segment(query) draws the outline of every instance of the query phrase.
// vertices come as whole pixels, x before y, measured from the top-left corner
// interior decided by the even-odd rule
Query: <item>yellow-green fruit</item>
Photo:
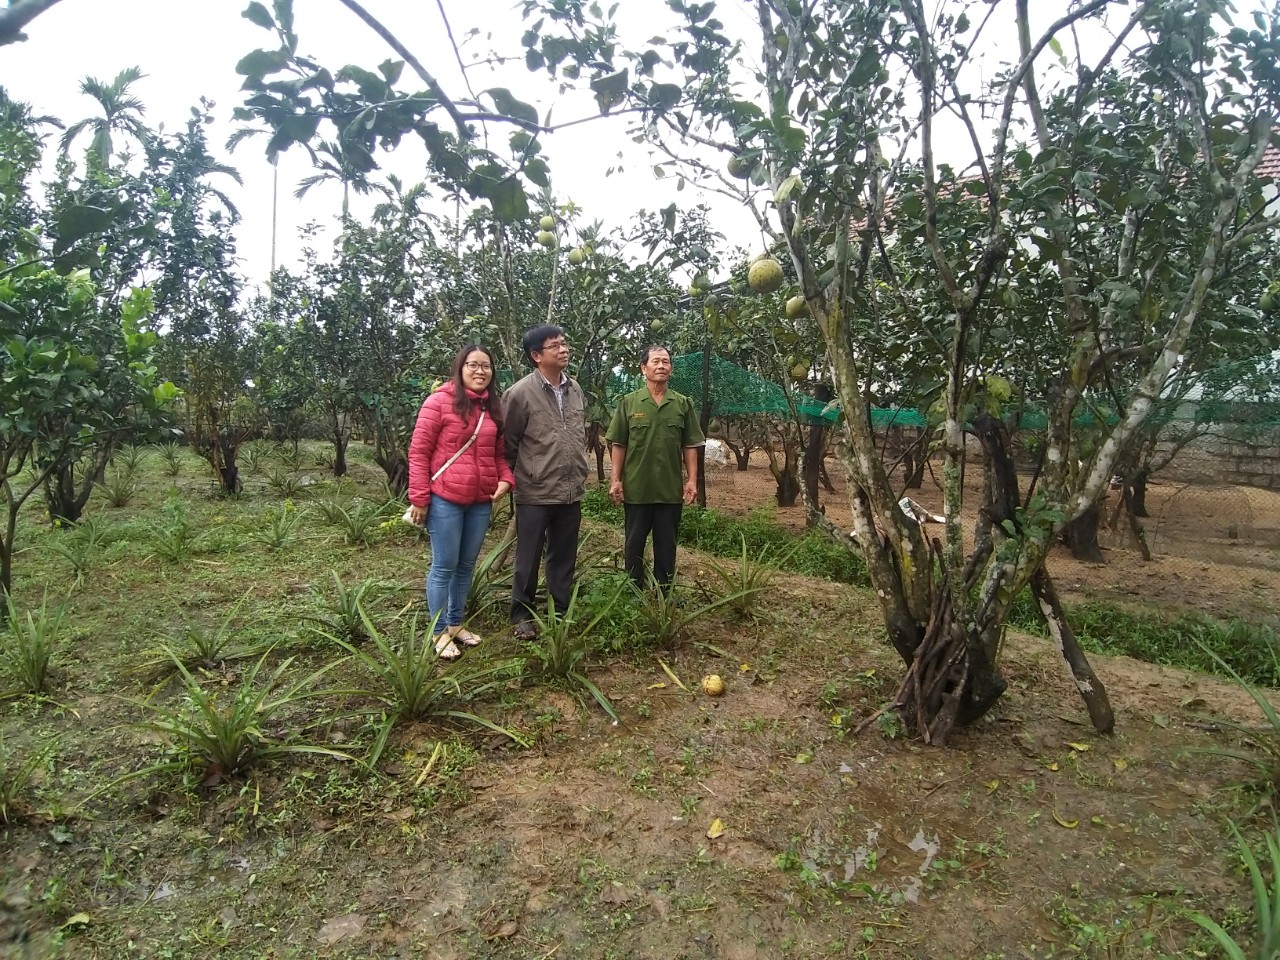
[[[650,332],[656,333],[661,331],[665,325],[661,319],[654,319],[650,323],[648,328]]]
[[[712,674],[704,677],[702,681],[702,688],[704,693],[712,697],[717,697],[723,694],[725,689],[725,685],[723,679],[718,675]]]
[[[553,248],[556,244],[556,235],[546,230],[539,232],[536,239],[539,244],[547,248]]]
[[[803,379],[807,376],[809,368],[807,363],[799,362],[792,367],[790,371],[792,379],[798,381]]]
[[[549,231],[553,230],[556,224],[555,218],[550,215],[545,215],[540,219],[539,224],[541,231]]]
[[[756,165],[754,161],[749,158],[742,156],[734,156],[729,161],[727,165],[727,171],[730,176],[739,179],[749,179]]]
[[[748,275],[748,284],[755,292],[764,294],[771,293],[779,289],[784,279],[782,268],[778,262],[770,257],[764,257],[751,264]]]
[[[687,291],[689,296],[694,297],[700,296],[704,292],[702,288],[698,287],[696,284],[690,286]]]
[[[1270,312],[1280,306],[1280,281],[1274,281],[1268,287],[1261,296],[1259,303],[1260,309],[1265,312]]]
[[[808,306],[804,297],[798,295],[788,299],[785,305],[785,314],[788,319],[796,319],[805,315],[808,311]]]
[[[569,263],[575,266],[581,265],[585,260],[585,254],[581,248],[575,248],[569,252],[568,257]]]

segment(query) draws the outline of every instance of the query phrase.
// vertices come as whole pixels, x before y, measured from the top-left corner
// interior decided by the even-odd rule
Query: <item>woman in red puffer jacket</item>
[[[409,519],[416,524],[426,523],[431,540],[432,560],[426,583],[427,600],[435,631],[435,650],[442,660],[454,660],[462,654],[459,645],[476,646],[482,639],[462,626],[475,563],[489,524],[493,502],[508,494],[515,481],[504,454],[499,391],[493,380],[494,362],[488,347],[467,345],[454,360],[451,379],[428,397],[420,410],[409,449]]]

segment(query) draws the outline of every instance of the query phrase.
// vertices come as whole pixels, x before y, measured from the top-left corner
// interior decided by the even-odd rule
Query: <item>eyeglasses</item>
[[[557,339],[545,342],[537,351],[540,352],[563,349],[570,349],[569,345],[565,339]]]
[[[487,373],[492,372],[492,365],[487,363],[467,362],[462,365],[467,370],[474,373]]]

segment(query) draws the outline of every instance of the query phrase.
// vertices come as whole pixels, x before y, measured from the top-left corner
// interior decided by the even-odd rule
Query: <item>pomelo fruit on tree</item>
[[[553,230],[556,224],[555,218],[550,215],[545,215],[540,219],[539,224],[542,231],[549,231]]]
[[[569,263],[575,266],[581,265],[586,259],[584,251],[580,248],[575,248],[569,252],[568,257]]]
[[[792,379],[797,381],[802,380],[807,376],[809,368],[807,363],[802,362],[798,362],[791,368],[790,372]]]
[[[788,319],[796,319],[805,315],[808,311],[808,306],[804,297],[798,295],[788,299],[785,305],[785,314]]]
[[[765,256],[751,265],[748,274],[748,284],[755,292],[764,294],[771,293],[779,289],[783,282],[784,277],[782,269],[779,263],[771,257]]]
[[[728,161],[727,168],[729,175],[737,179],[747,179],[751,177],[756,165],[755,161],[747,157],[739,155],[736,155]]]
[[[544,230],[539,232],[536,239],[539,244],[547,248],[553,248],[556,244],[556,237],[554,233]]]

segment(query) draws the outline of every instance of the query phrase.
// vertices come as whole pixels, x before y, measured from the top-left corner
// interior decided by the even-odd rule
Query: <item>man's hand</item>
[[[424,525],[427,517],[428,510],[426,506],[410,505],[407,514],[408,519],[414,524],[418,526]]]
[[[696,477],[691,477],[684,482],[683,491],[683,499],[685,505],[691,505],[696,501],[697,493],[697,486]]]
[[[615,479],[610,482],[609,491],[610,499],[616,504],[622,504],[624,494],[622,481],[619,479]]]
[[[496,502],[508,494],[511,489],[511,484],[507,481],[500,481],[494,493],[491,498],[491,500]]]

